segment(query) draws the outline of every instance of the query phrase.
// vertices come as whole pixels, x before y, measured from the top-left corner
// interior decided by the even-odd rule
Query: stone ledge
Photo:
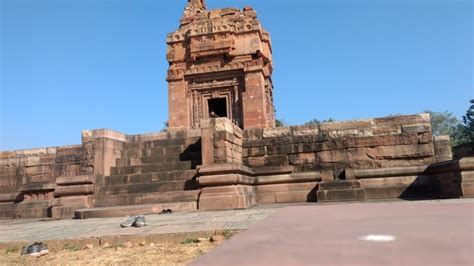
[[[319,189],[322,190],[326,190],[351,189],[357,189],[361,188],[361,184],[360,181],[356,180],[335,180],[333,181],[325,181],[320,183],[319,185]]]
[[[21,192],[40,191],[44,191],[55,190],[56,186],[55,184],[43,183],[33,183],[25,185],[24,185],[18,190]]]
[[[254,182],[254,178],[249,176],[238,174],[225,174],[221,175],[215,175],[203,176],[198,178],[197,181],[200,185],[207,187],[212,186],[237,185],[252,185]]]
[[[80,185],[64,186],[60,186],[56,187],[56,189],[53,194],[56,197],[70,196],[77,195],[86,195],[93,194],[94,192],[94,186],[89,184],[87,185]]]
[[[56,184],[62,186],[74,185],[87,184],[93,184],[94,182],[94,177],[89,175],[85,175],[81,176],[66,176],[58,177],[56,180]]]
[[[290,165],[286,165],[282,166],[270,166],[256,167],[252,168],[254,175],[259,176],[267,175],[284,174],[290,174],[294,172],[294,166]]]
[[[0,194],[0,203],[9,202],[14,202],[20,194],[21,193],[2,193],[4,194]]]
[[[283,175],[260,176],[256,177],[255,180],[254,184],[257,185],[275,184],[294,183],[320,181],[322,180],[321,174],[317,172],[314,172],[310,173],[299,173]]]
[[[211,165],[206,165],[200,166],[197,168],[199,176],[208,175],[232,174],[254,175],[252,169],[243,165],[237,164],[215,164]]]
[[[317,201],[320,202],[327,202],[350,201],[364,201],[366,198],[365,191],[362,189],[358,188],[356,189],[343,189],[325,190],[321,190],[317,191]]]
[[[454,171],[467,171],[474,170],[474,157],[466,157],[461,159],[438,163],[434,164],[429,167],[429,172],[432,173],[436,173]]]
[[[365,179],[372,178],[389,177],[402,176],[417,175],[425,172],[428,168],[428,166],[414,166],[410,167],[394,167],[390,168],[368,169],[356,169],[352,170],[355,178],[358,179]]]

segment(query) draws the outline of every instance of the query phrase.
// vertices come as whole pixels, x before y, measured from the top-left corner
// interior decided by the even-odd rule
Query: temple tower
[[[269,34],[265,31],[257,18],[256,11],[250,7],[246,7],[242,10],[234,8],[228,8],[213,10],[207,10],[204,0],[189,0],[182,16],[179,29],[167,35],[167,59],[170,64],[167,77],[169,89],[169,130],[182,130],[200,128],[201,120],[216,117],[227,117],[235,124],[244,129],[275,127],[275,122],[272,89],[272,54]]]

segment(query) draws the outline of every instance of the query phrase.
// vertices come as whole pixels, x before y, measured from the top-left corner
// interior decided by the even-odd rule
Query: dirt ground
[[[116,246],[105,247],[89,247],[85,249],[79,249],[74,246],[66,246],[60,250],[50,250],[49,254],[39,257],[21,256],[19,250],[4,250],[0,255],[0,265],[82,265],[86,264],[95,265],[104,265],[131,264],[135,265],[139,264],[168,265],[185,265],[193,261],[201,255],[206,253],[222,242],[212,242],[206,239],[189,239],[180,243],[154,243],[138,245],[134,245],[127,243]]]

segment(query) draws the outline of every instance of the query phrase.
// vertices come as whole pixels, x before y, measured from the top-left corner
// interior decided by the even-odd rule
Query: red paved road
[[[192,265],[300,265],[304,264],[319,265],[474,265],[474,201],[449,201],[447,202],[420,202],[376,203],[333,205],[318,205],[287,207],[266,218],[199,259]],[[394,236],[395,240],[387,242],[379,242],[360,240],[368,235],[379,235]]]

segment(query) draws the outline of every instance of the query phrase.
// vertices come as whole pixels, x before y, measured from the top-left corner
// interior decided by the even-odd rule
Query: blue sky
[[[274,91],[277,116],[292,124],[301,124],[314,118],[322,120],[330,117],[339,120],[378,117],[396,113],[409,114],[427,110],[452,112],[460,118],[469,107],[468,100],[473,97],[473,0],[213,0],[206,0],[209,8],[254,6],[264,26],[272,36],[274,60]],[[0,150],[6,150],[74,144],[80,144],[80,132],[85,129],[109,128],[129,134],[147,133],[161,130],[167,118],[166,50],[165,35],[177,28],[186,0],[1,0],[0,51],[1,106]]]

